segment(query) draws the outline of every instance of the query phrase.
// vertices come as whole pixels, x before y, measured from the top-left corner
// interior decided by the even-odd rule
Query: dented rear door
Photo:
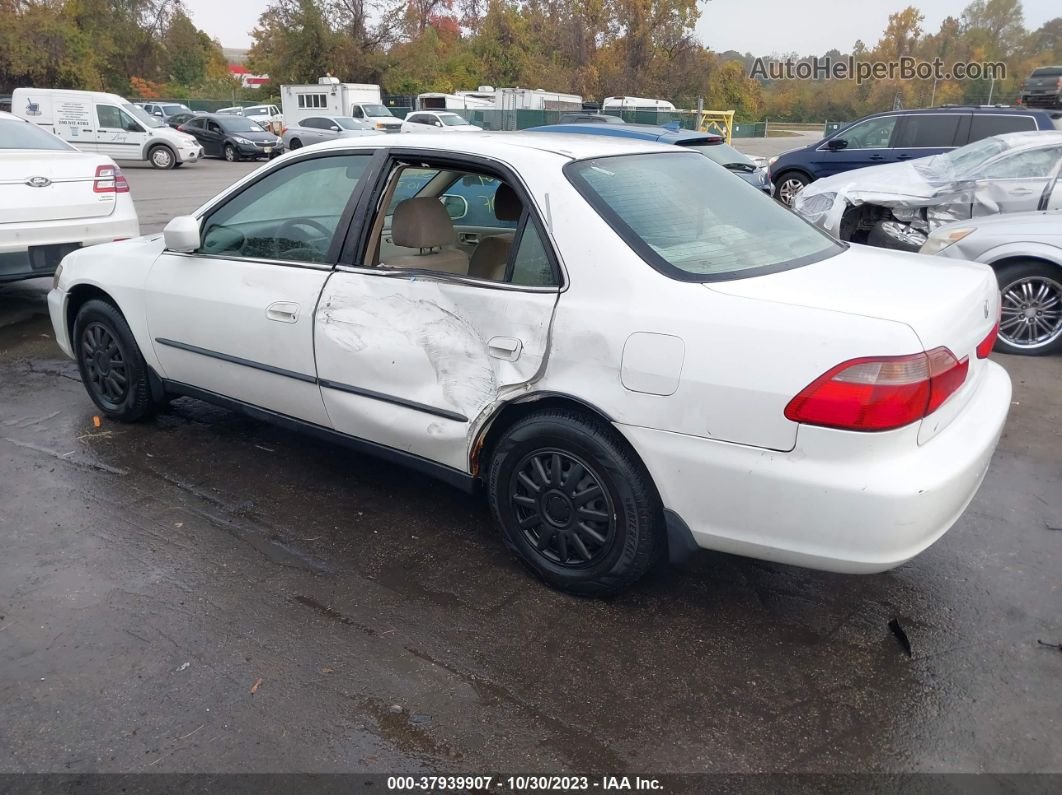
[[[324,288],[316,314],[315,347],[318,377],[324,402],[335,430],[425,458],[468,473],[469,451],[474,431],[501,397],[521,390],[540,376],[547,357],[551,322],[559,290],[526,288],[447,275],[351,268],[334,271]]]

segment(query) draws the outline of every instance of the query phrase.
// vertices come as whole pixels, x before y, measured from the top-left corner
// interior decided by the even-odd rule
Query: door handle
[[[899,160],[906,160],[911,158],[912,156],[909,154],[901,154],[897,156],[898,161]]]
[[[522,341],[516,338],[504,337],[494,337],[488,341],[488,353],[493,357],[505,361],[516,361],[520,357],[522,350]]]
[[[478,233],[459,233],[459,239],[462,243],[469,244],[477,244],[479,239]]]
[[[884,156],[880,155],[873,155],[868,158],[868,159],[874,161],[880,161],[885,159]]]
[[[290,323],[294,323],[297,321],[299,312],[299,305],[293,302],[279,301],[271,304],[266,310],[266,315],[268,319],[279,322]]]

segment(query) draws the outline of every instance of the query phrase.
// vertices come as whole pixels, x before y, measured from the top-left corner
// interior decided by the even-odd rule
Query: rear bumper
[[[990,361],[977,393],[948,427],[920,446],[917,441],[919,424],[887,433],[863,434],[801,426],[794,451],[782,453],[632,426],[617,426],[640,454],[655,481],[666,508],[684,519],[699,547],[817,569],[849,573],[871,573],[892,569],[919,554],[941,537],[961,515],[981,484],[999,439],[1010,405],[1011,383],[1004,369]]]
[[[120,238],[130,238],[139,236],[139,224],[130,200],[128,209],[118,206],[111,215],[95,219],[79,219],[0,225],[0,282],[11,281],[52,275],[58,262],[49,263],[46,268],[34,268],[29,255],[29,248],[49,246],[79,245],[87,246],[110,242]]]

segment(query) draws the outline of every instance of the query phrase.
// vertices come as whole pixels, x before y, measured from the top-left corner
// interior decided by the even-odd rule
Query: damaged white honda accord
[[[929,547],[960,517],[985,475],[1009,409],[1011,388],[1006,371],[989,360],[1001,308],[994,273],[985,266],[840,244],[699,154],[668,146],[594,136],[487,134],[345,139],[287,154],[243,179],[190,216],[172,219],[164,233],[78,251],[65,258],[48,301],[58,342],[77,361],[88,395],[107,416],[128,422],[148,418],[176,395],[206,400],[400,462],[469,490],[484,488],[504,542],[543,580],[570,593],[603,594],[626,588],[656,563],[698,547],[839,572],[876,572],[895,567]]]

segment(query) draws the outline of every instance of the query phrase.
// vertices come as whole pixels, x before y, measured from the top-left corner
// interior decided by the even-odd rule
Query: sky
[[[697,33],[702,42],[715,51],[734,50],[762,55],[795,51],[801,54],[821,54],[832,48],[847,52],[858,38],[869,46],[876,42],[885,28],[888,16],[909,4],[917,6],[925,16],[923,27],[926,32],[935,32],[942,20],[949,15],[958,16],[970,0],[859,0],[853,3],[834,0],[713,0],[702,7],[702,16],[697,26]],[[269,4],[268,0],[183,0],[195,23],[227,47],[243,48],[251,46],[250,31]],[[1031,30],[1062,13],[1057,0],[1024,0],[1026,27]]]

